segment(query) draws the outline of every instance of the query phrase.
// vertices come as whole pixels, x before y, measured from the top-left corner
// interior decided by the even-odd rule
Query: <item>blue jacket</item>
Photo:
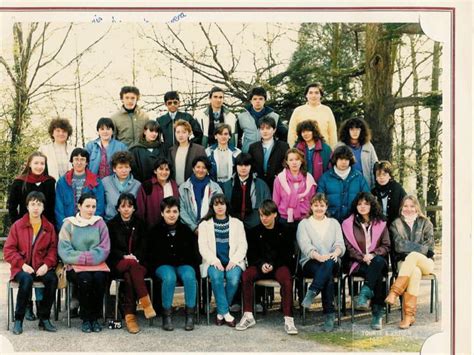
[[[330,216],[337,219],[341,223],[345,218],[349,216],[351,205],[356,196],[360,192],[371,192],[363,175],[358,171],[352,168],[346,179],[344,180],[335,173],[334,167],[323,174],[318,181],[317,192],[321,192],[325,194],[329,202],[328,211]]]
[[[73,169],[71,169],[57,181],[56,188],[55,211],[57,230],[60,230],[64,219],[67,217],[75,216],[76,212],[76,204],[74,200],[74,194],[72,186]],[[105,206],[104,201],[104,189],[101,180],[97,178],[98,177],[86,168],[86,181],[83,189],[83,193],[90,192],[94,194],[97,200],[96,215],[103,216],[105,211],[104,210]]]
[[[98,138],[92,141],[91,141],[86,144],[85,149],[89,152],[90,156],[88,166],[89,170],[94,174],[98,174],[100,165],[101,155],[100,138]],[[128,151],[127,146],[123,143],[113,138],[112,138],[109,143],[106,149],[107,160],[110,165],[112,155],[119,151]],[[112,167],[110,167],[110,168],[112,172]]]

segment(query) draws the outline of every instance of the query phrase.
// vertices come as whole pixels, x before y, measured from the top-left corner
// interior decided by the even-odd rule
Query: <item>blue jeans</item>
[[[311,258],[303,267],[303,275],[314,278],[309,288],[309,289],[315,292],[320,291],[322,297],[323,313],[326,314],[335,312],[333,301],[334,301],[334,282],[333,278],[334,272],[336,272],[338,268],[338,264],[334,260],[330,259],[322,263]]]
[[[242,272],[242,269],[238,266],[228,271],[220,271],[213,266],[208,267],[208,275],[211,281],[211,285],[215,296],[217,308],[217,313],[221,315],[226,315],[229,311],[229,306],[238,288]],[[224,287],[224,280],[226,281]]]
[[[161,294],[162,292],[162,305],[164,309],[170,309],[172,306],[174,293],[178,276],[182,282],[184,287],[185,299],[185,306],[192,308],[196,306],[197,289],[196,284],[196,277],[194,268],[189,265],[182,265],[177,267],[169,265],[160,265],[155,271],[156,277],[162,281]]]

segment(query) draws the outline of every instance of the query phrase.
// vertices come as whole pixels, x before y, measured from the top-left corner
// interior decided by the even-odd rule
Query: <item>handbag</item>
[[[58,280],[58,284],[57,287],[58,289],[62,289],[66,288],[67,283],[66,276],[66,266],[61,262],[59,262],[56,267],[55,272],[57,276]]]

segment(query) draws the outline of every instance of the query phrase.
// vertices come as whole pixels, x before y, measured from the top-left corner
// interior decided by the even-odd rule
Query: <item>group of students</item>
[[[346,273],[364,276],[365,282],[355,303],[358,309],[372,309],[372,328],[381,330],[384,303],[393,304],[402,294],[404,318],[399,327],[406,328],[413,324],[421,275],[432,272],[434,249],[433,226],[423,214],[415,197],[407,196],[402,186],[394,180],[391,164],[387,161],[379,162],[370,138],[370,129],[362,118],[354,117],[342,123],[337,141],[335,120],[330,108],[320,103],[324,91],[320,83],[305,88],[306,104],[296,108],[290,120],[288,132],[276,113],[265,105],[266,93],[263,88],[252,88],[245,111],[236,116],[223,107],[224,91],[214,87],[209,94],[209,107],[193,116],[178,110],[180,97],[174,92],[165,93],[166,114],[152,121],[137,105],[139,90],[134,87],[123,87],[120,93],[123,109],[109,118],[101,118],[97,124],[98,138],[82,148],[71,147],[68,141],[73,129],[66,119],[54,119],[48,128],[52,141],[30,155],[24,170],[11,185],[8,207],[13,224],[4,247],[4,258],[11,266],[11,279],[20,283],[15,312],[14,334],[23,333],[23,318],[34,318],[31,308],[32,281],[39,279],[46,285],[43,291],[36,293],[40,329],[57,331],[49,319],[57,281],[54,269],[59,257],[67,267],[67,278],[74,284],[84,332],[99,332],[102,301],[110,275],[124,279],[124,315],[128,331],[135,334],[140,330],[135,313],[138,300],[148,319],[157,315],[143,278],[151,275],[161,282],[162,329],[173,330],[172,311],[174,289],[178,278],[183,282],[185,293],[185,330],[194,330],[198,278],[208,276],[217,305],[216,323],[244,330],[256,324],[252,313],[253,281],[263,278],[273,278],[280,282],[285,329],[288,334],[297,334],[292,313],[292,296],[295,253],[303,275],[314,278],[300,304],[309,308],[315,297],[321,292],[325,319],[323,330],[330,331],[334,329],[333,278],[341,266]],[[399,274],[389,294],[385,296],[382,278],[388,273],[389,253]],[[238,324],[229,311],[240,283],[243,294],[243,316]]]

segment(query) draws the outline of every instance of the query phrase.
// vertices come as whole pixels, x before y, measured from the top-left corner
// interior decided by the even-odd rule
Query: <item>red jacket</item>
[[[29,264],[36,272],[44,263],[50,269],[56,266],[57,262],[57,249],[58,239],[53,225],[42,215],[42,225],[41,230],[35,241],[34,245],[32,245],[33,229],[29,221],[29,215],[27,212],[23,217],[14,223],[11,228],[4,246],[4,260],[10,264],[11,268],[11,281],[22,269],[23,264]]]

